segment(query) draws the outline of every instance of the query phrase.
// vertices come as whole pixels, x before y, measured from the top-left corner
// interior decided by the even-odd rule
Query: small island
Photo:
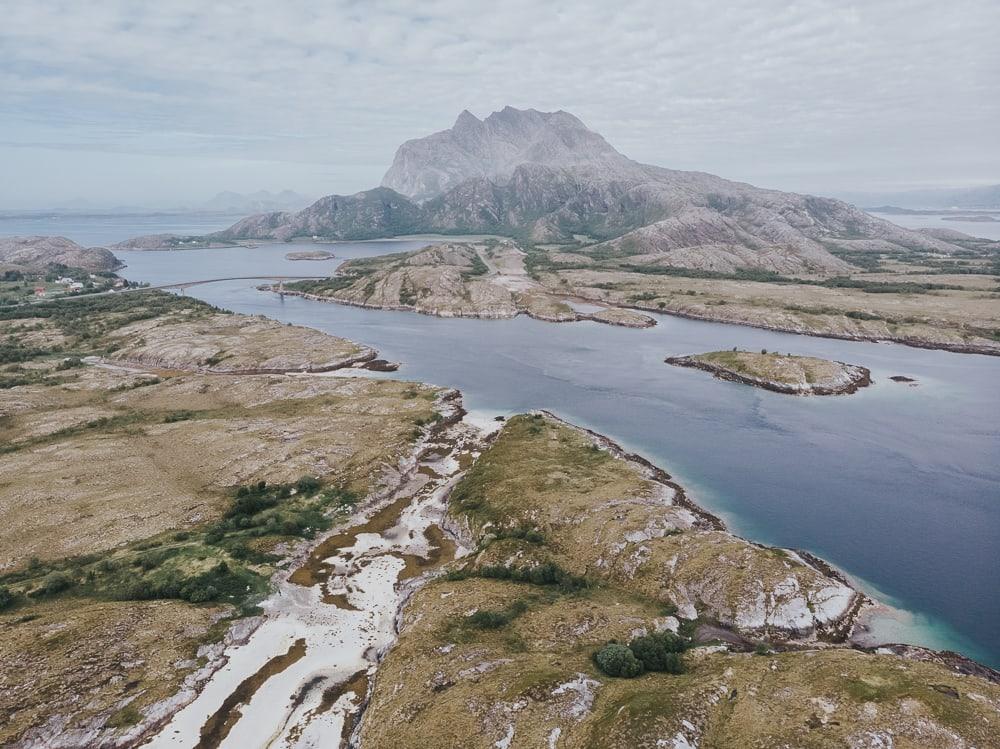
[[[718,351],[687,356],[666,358],[666,363],[678,366],[697,368],[711,373],[721,379],[750,385],[781,393],[796,395],[828,395],[849,394],[871,384],[870,371],[863,367],[818,358],[770,353],[763,349],[760,353],[735,350],[729,351]]]
[[[313,251],[299,251],[287,253],[284,257],[288,260],[297,261],[319,261],[333,259],[336,257],[333,253],[321,250],[315,250]]]

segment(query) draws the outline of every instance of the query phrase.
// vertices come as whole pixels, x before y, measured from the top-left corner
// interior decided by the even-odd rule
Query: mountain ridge
[[[248,217],[211,237],[226,240],[312,237],[342,240],[370,239],[412,233],[490,233],[511,236],[529,244],[576,244],[581,235],[604,250],[649,257],[657,263],[711,269],[722,254],[727,266],[750,269],[776,269],[786,272],[838,274],[853,267],[833,252],[868,250],[954,252],[960,248],[944,240],[899,227],[839,200],[759,188],[702,172],[688,172],[641,164],[625,157],[573,115],[561,111],[548,113],[507,107],[481,120],[464,110],[452,128],[402,143],[380,187],[346,196],[329,195],[296,213],[278,211]]]

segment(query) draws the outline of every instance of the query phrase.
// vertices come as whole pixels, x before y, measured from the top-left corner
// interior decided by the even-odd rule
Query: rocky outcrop
[[[533,109],[518,110],[508,106],[481,121],[466,110],[461,113],[452,128],[421,138],[408,141],[398,148],[392,164],[382,180],[382,185],[418,201],[436,197],[469,180],[484,178],[509,179],[520,165],[531,163],[559,169],[580,166],[600,167],[613,173],[634,171],[635,164],[619,153],[602,137],[587,128],[578,118],[564,111],[545,113]]]
[[[17,236],[15,237],[0,238],[0,266],[7,266],[22,270],[43,271],[52,265],[61,265],[93,272],[107,272],[115,270],[123,266],[108,249],[97,247],[85,248],[64,237],[42,236]]]
[[[864,367],[810,357],[786,356],[778,354],[727,351],[691,356],[669,357],[664,361],[675,366],[694,368],[711,373],[719,379],[745,384],[780,393],[795,395],[837,395],[854,393],[859,389],[872,384],[869,370]]]
[[[117,364],[155,369],[205,372],[216,374],[281,374],[299,372],[323,372],[349,367],[375,359],[375,350],[309,328],[283,325],[267,318],[226,315],[221,313],[195,319],[145,320],[134,323],[116,332],[121,343],[106,360]]]
[[[656,323],[651,317],[632,310],[607,307],[594,312],[578,312],[556,294],[550,292],[528,276],[524,266],[525,253],[513,243],[492,241],[488,244],[442,243],[412,252],[346,261],[338,270],[340,275],[324,280],[308,280],[284,284],[280,293],[301,295],[306,298],[378,309],[407,310],[442,317],[466,317],[486,319],[507,319],[523,314],[548,322],[567,322],[587,320],[628,327],[650,327]]]

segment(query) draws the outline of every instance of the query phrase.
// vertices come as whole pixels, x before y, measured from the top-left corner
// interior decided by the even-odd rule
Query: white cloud
[[[631,157],[667,166],[708,171],[776,187],[831,189],[875,187],[885,183],[1000,180],[1000,151],[995,133],[1000,116],[1000,6],[992,0],[941,2],[874,0],[853,5],[833,0],[737,2],[509,2],[491,4],[452,0],[349,2],[227,2],[103,0],[99,3],[0,1],[0,163],[18,163],[17,184],[0,186],[0,205],[31,197],[63,199],[86,193],[117,202],[125,196],[183,197],[186,191],[291,187],[313,193],[353,191],[376,183],[400,141],[448,126],[463,107],[482,115],[506,105],[571,110]],[[54,185],[24,157],[57,148],[68,178]],[[93,171],[93,152],[102,153],[114,180]]]

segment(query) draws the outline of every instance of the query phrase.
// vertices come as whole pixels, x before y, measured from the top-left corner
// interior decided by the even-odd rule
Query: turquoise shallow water
[[[723,516],[732,529],[754,540],[812,551],[842,568],[867,589],[910,613],[886,626],[897,638],[957,650],[996,667],[1000,660],[1000,358],[953,354],[894,345],[837,341],[659,316],[654,329],[634,330],[589,323],[550,324],[523,318],[501,321],[442,319],[401,312],[373,311],[257,292],[251,280],[196,286],[186,292],[226,308],[319,328],[378,348],[382,356],[404,363],[394,376],[461,388],[468,408],[503,414],[541,407],[614,438],[672,472],[702,505]],[[795,398],[717,380],[702,372],[664,365],[663,357],[736,346],[813,355],[864,365],[872,370],[875,385],[845,397]],[[341,259],[416,248],[423,242],[394,241],[327,245],[339,259],[319,262],[287,261],[284,253],[308,247],[287,245],[166,253],[122,253],[127,277],[156,284],[234,275],[319,275],[331,272]],[[145,226],[87,226],[80,236],[62,232],[81,242],[111,242],[144,232]],[[897,373],[918,379],[916,388],[889,381]],[[57,233],[41,224],[33,233]]]

